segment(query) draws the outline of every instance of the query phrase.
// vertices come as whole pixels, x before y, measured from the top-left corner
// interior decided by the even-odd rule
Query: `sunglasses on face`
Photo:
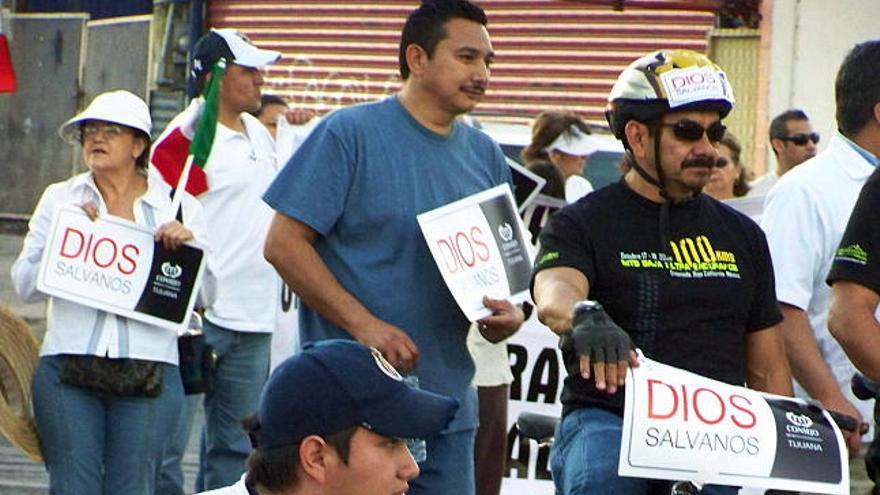
[[[693,142],[699,141],[705,133],[711,143],[716,143],[721,140],[727,128],[719,120],[713,123],[706,129],[700,124],[692,120],[684,119],[674,123],[667,123],[661,122],[662,126],[672,128],[674,136],[682,141]]]
[[[793,143],[798,146],[802,146],[806,145],[808,141],[812,141],[814,144],[818,144],[820,137],[818,133],[814,132],[807,134],[805,133],[788,136],[782,136],[777,138],[783,141],[789,141]]]
[[[79,132],[80,132],[80,139],[90,138],[96,136],[99,132],[103,131],[104,135],[109,139],[115,138],[121,135],[125,132],[125,128],[123,126],[115,124],[107,124],[102,126],[91,124],[81,125]]]

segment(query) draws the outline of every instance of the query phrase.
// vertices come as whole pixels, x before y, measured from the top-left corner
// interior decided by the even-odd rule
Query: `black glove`
[[[598,302],[590,301],[583,301],[576,304],[573,309],[572,336],[577,354],[590,357],[590,363],[628,361],[629,352],[633,347],[632,341],[629,335],[612,320]]]

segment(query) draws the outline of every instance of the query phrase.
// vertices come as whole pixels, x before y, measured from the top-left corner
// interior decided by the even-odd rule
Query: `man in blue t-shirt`
[[[465,344],[469,323],[444,283],[418,227],[416,215],[512,180],[500,148],[489,137],[455,119],[474,108],[486,90],[493,55],[484,11],[464,0],[439,2],[427,1],[409,16],[403,30],[400,48],[401,92],[384,100],[335,111],[318,125],[264,195],[265,201],[277,211],[266,242],[265,255],[304,303],[299,316],[303,344],[331,338],[352,338],[380,350],[387,360],[425,389],[457,398],[462,406],[445,432],[427,440],[427,458],[409,493],[474,493],[473,446],[476,423],[476,396],[471,383],[474,367]],[[484,303],[494,314],[479,321],[484,337],[498,342],[513,333],[523,321],[523,311],[508,301],[484,298]]]

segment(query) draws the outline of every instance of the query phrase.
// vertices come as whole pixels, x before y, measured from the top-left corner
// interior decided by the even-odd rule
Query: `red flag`
[[[8,44],[7,38],[2,29],[2,25],[0,25],[0,93],[11,93],[16,91],[17,87],[16,77],[12,63],[10,52]]]

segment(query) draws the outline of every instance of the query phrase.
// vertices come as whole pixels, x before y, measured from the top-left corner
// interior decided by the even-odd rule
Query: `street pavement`
[[[42,465],[32,462],[7,442],[4,438],[0,437],[0,495],[47,495],[48,477]],[[0,228],[0,303],[9,307],[31,325],[39,339],[45,331],[45,303],[27,304],[20,302],[11,287],[10,272],[11,266],[20,251],[23,238],[19,235],[4,233]],[[192,492],[198,458],[198,435],[204,421],[202,407],[198,408],[184,462],[185,487],[188,494]],[[865,474],[862,459],[851,462],[851,494],[869,495],[871,485]]]

